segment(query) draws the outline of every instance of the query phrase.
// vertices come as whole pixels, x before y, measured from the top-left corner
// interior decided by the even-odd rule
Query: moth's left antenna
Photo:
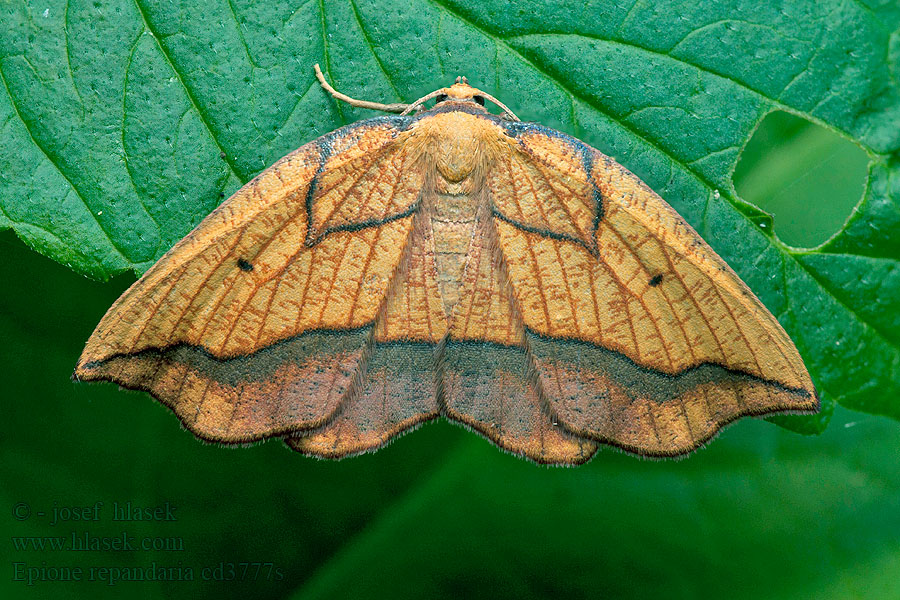
[[[318,64],[314,64],[314,68],[317,79],[325,90],[336,99],[344,102],[352,106],[394,113],[403,113],[412,105],[399,103],[386,104],[354,99],[335,90],[326,80]]]

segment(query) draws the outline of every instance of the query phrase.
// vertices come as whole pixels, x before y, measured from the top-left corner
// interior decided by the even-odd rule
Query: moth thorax
[[[452,183],[460,182],[468,178],[477,167],[480,157],[472,140],[464,140],[457,138],[451,138],[443,145],[444,153],[436,155],[436,167],[443,178]]]
[[[427,153],[441,178],[451,183],[462,182],[478,171],[482,171],[481,167],[486,159],[485,140],[486,128],[495,127],[483,119],[463,112],[449,112],[436,115],[421,125],[424,129],[422,137],[429,140],[429,146]],[[496,136],[496,131],[490,133]]]

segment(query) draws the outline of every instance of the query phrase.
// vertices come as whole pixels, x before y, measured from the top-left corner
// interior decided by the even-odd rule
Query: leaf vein
[[[248,175],[240,173],[218,139],[215,131],[209,118],[201,109],[192,89],[187,85],[187,81],[177,67],[168,51],[162,43],[157,33],[148,20],[145,9],[142,5],[140,0],[133,0],[142,20],[144,28],[153,38],[163,57],[176,76],[188,99],[209,134],[211,139],[218,149],[224,161],[234,176],[243,184],[250,180]]]
[[[125,261],[131,263],[130,259],[125,255],[122,249],[103,227],[93,210],[88,202],[75,185],[67,174],[58,163],[37,139],[34,135],[28,122],[22,115],[7,82],[1,60],[0,63],[0,79],[9,98],[10,104],[19,120],[22,123],[32,142],[41,152],[47,160],[60,174],[65,180],[76,195],[83,204],[93,220],[106,237],[117,254]]]

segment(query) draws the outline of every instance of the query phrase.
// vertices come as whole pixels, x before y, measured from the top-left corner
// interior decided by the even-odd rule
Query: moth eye
[[[445,94],[441,94],[437,96],[435,101],[436,103],[437,104],[448,100],[448,98]]]
[[[482,106],[486,105],[485,104],[485,100],[484,97],[477,95],[473,96],[473,98],[476,103]]]

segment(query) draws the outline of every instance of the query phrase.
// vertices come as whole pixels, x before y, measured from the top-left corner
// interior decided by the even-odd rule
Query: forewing
[[[375,339],[375,323],[405,253],[424,174],[402,140],[407,118],[381,118],[354,124],[306,145],[273,165],[227,200],[147,272],[108,311],[89,340],[76,369],[77,379],[112,381],[129,388],[146,390],[171,407],[193,433],[217,441],[244,441],[278,433],[312,428],[325,423],[361,378]]]
[[[648,455],[676,455],[695,449],[725,424],[741,416],[790,411],[816,411],[818,404],[816,393],[796,349],[780,325],[721,258],[666,203],[623,167],[577,140],[545,128],[513,124],[508,130],[516,141],[502,161],[508,167],[494,170],[488,179],[501,249],[525,330],[527,349],[548,405],[562,424],[574,433]],[[515,173],[540,173],[541,185],[524,185]],[[574,215],[569,220],[549,218],[553,215]],[[593,206],[593,214],[581,214]]]

